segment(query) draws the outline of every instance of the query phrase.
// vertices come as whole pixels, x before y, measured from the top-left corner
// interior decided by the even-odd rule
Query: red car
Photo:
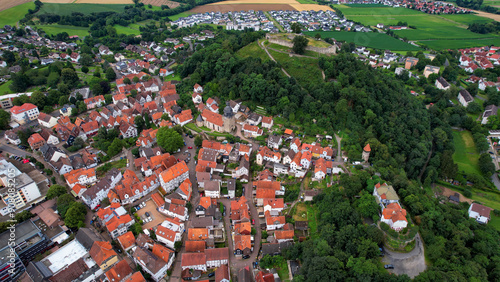
[[[252,219],[252,225],[255,225],[255,221],[256,220]]]
[[[180,159],[177,159],[178,162],[180,162]]]
[[[189,146],[188,149],[193,149],[193,147]]]

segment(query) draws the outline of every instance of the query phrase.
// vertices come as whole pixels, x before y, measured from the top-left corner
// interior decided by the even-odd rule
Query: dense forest
[[[320,60],[319,64],[325,71],[326,76],[334,79],[329,82],[318,84],[298,85],[294,78],[286,78],[276,63],[267,61],[263,63],[257,58],[239,58],[233,54],[235,48],[226,48],[222,45],[215,44],[192,55],[179,70],[182,76],[189,76],[189,83],[207,85],[211,95],[221,97],[223,101],[230,99],[250,100],[258,104],[264,105],[271,115],[282,115],[286,119],[291,117],[310,128],[311,134],[320,133],[325,130],[331,134],[336,130],[345,129],[350,132],[349,142],[346,147],[350,157],[354,159],[360,158],[363,145],[369,142],[372,147],[372,161],[386,178],[398,172],[402,166],[410,178],[416,178],[424,166],[432,146],[433,136],[430,125],[431,117],[421,102],[410,95],[401,82],[367,66],[354,58],[351,54],[343,53],[334,57]],[[443,137],[451,139],[451,133],[448,126]],[[313,119],[317,121],[315,125]]]
[[[484,4],[483,0],[457,0],[456,3],[458,6],[462,7],[476,10],[480,10],[491,13],[498,13],[498,9],[495,7],[488,5],[484,5]]]
[[[383,235],[377,227],[363,224],[363,218],[372,217],[374,212],[367,213],[366,209],[372,184],[368,184],[374,172],[380,172],[381,178],[392,183],[418,229],[425,244],[430,267],[415,279],[421,281],[449,280],[474,281],[500,280],[499,233],[491,226],[481,225],[467,216],[467,205],[441,204],[427,188],[439,178],[454,178],[475,182],[475,186],[483,188],[491,185],[483,177],[475,175],[460,175],[452,157],[454,150],[451,126],[460,126],[471,131],[478,146],[484,146],[484,129],[467,115],[466,108],[448,106],[448,96],[454,93],[425,88],[434,104],[427,110],[422,101],[409,94],[404,81],[381,70],[374,69],[350,55],[349,44],[337,56],[319,59],[319,67],[324,70],[327,82],[298,84],[295,79],[286,77],[276,63],[251,57],[242,58],[234,53],[258,33],[248,33],[223,35],[218,42],[194,53],[178,70],[185,79],[179,86],[180,93],[188,92],[195,82],[204,85],[208,96],[217,96],[224,102],[230,99],[248,100],[249,106],[264,105],[269,114],[278,115],[301,124],[312,134],[326,131],[330,134],[339,129],[347,132],[349,136],[344,146],[351,159],[360,158],[363,144],[370,143],[372,150],[370,159],[374,166],[353,176],[342,175],[339,186],[333,186],[315,198],[314,202],[319,212],[318,234],[286,251],[283,255],[288,259],[300,259],[302,267],[297,281],[362,280],[407,281],[409,276],[392,276],[379,267],[378,246],[382,243]],[[437,59],[443,63],[454,55],[443,53]],[[453,69],[447,69],[445,76],[456,77]],[[180,95],[188,106],[192,106],[187,95]]]

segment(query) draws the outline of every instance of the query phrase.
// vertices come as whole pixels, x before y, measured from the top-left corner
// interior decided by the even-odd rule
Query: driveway
[[[426,267],[424,253],[424,248],[419,234],[416,234],[416,246],[411,252],[407,253],[400,253],[391,251],[385,248],[385,256],[382,260],[384,264],[392,264],[394,267],[394,269],[388,271],[397,275],[406,274],[411,278],[415,277],[420,273],[426,270]]]

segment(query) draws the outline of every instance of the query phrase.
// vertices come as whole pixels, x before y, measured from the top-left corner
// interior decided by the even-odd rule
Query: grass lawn
[[[112,12],[122,13],[127,5],[123,4],[82,4],[68,3],[64,4],[56,3],[44,3],[40,10],[37,14],[51,14],[66,15],[70,15],[74,12],[77,12],[85,14],[114,11]]]
[[[28,2],[8,9],[0,12],[0,26],[3,27],[4,25],[8,25],[15,26],[18,21],[23,18],[24,18],[25,14],[27,14],[29,9],[35,9],[35,4],[32,2]]]
[[[301,4],[317,4],[317,2],[312,0],[297,0],[297,2],[299,2]]]
[[[474,14],[462,14],[448,15],[442,14],[444,15],[440,15],[440,17],[451,20],[455,22],[462,23],[460,24],[467,25],[473,23],[486,23],[491,22],[494,20],[487,18],[478,16]]]
[[[184,125],[186,126],[184,127],[186,127],[196,132],[201,132],[202,130],[197,127],[194,123],[188,123]]]
[[[437,40],[421,41],[419,42],[426,45],[430,48],[436,50],[441,50],[453,48],[467,48],[480,46],[493,45],[497,46],[500,45],[500,38],[491,38],[489,39],[467,39],[445,40]]]
[[[117,24],[113,26],[116,29],[117,33],[121,34],[132,35],[139,35],[140,33],[140,32],[137,27],[137,29],[132,28],[129,26],[125,27]]]
[[[268,50],[269,52],[283,68],[301,84],[312,83],[319,83],[323,81],[321,71],[318,64],[318,60],[316,59],[300,57],[289,57],[289,55],[271,50]]]
[[[180,76],[180,74],[175,74],[175,73],[171,75],[168,75],[170,76],[164,78],[164,81],[171,81],[173,80],[180,81],[182,80]]]
[[[325,32],[304,32],[312,37],[318,33],[324,38],[333,38],[339,41],[345,41],[348,43],[353,42],[357,45],[363,46],[371,48],[382,49],[388,49],[394,51],[417,51],[421,49],[413,45],[409,44],[385,34],[372,32],[368,33],[360,32],[352,32],[342,31],[338,32],[334,31],[329,31]]]
[[[317,208],[314,206],[307,206],[307,216],[309,224],[310,232],[311,236],[317,236],[318,223],[317,222]]]
[[[105,175],[106,173],[107,172],[113,168],[115,168],[120,169],[126,167],[127,163],[127,159],[123,159],[107,163],[97,168],[96,169],[97,176],[101,177]]]
[[[177,20],[182,17],[186,17],[194,13],[191,12],[184,12],[171,16],[167,17],[172,21],[173,21]]]
[[[70,36],[76,35],[82,38],[89,35],[89,28],[85,27],[81,27],[65,25],[53,24],[49,24],[51,25],[37,25],[37,27],[41,29],[50,35],[55,35],[59,33],[66,32],[67,32],[69,36]]]
[[[467,174],[481,174],[478,167],[478,163],[479,155],[476,149],[471,132],[463,130],[465,131],[453,131],[453,140],[455,148],[455,151],[453,155],[453,159],[458,165],[459,170],[463,171]]]
[[[279,276],[282,281],[290,281],[289,279],[289,275],[288,266],[286,260],[284,260],[284,262],[276,268]]]
[[[236,54],[237,55],[242,58],[253,57],[260,58],[262,62],[267,61],[265,60],[270,60],[265,51],[261,49],[258,45],[258,42],[254,42],[237,51]]]
[[[384,6],[362,5],[355,6],[353,5],[349,5],[348,8],[334,6],[340,9],[345,16],[354,15],[363,15],[367,16],[376,15],[381,16],[406,15],[410,15],[423,14],[422,12],[415,10],[403,8],[395,8]]]
[[[10,90],[9,86],[12,82],[13,81],[8,81],[0,85],[0,95],[9,94],[13,93],[14,92]]]

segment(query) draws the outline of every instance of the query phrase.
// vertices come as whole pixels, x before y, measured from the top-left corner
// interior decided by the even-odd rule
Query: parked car
[[[250,255],[245,255],[241,258],[246,259],[250,258]]]
[[[193,138],[193,135],[189,135],[189,138]]]
[[[191,146],[189,146],[188,149],[193,149],[193,147]]]
[[[255,225],[255,219],[252,219],[252,225]]]
[[[215,272],[212,272],[208,274],[208,277],[212,277],[215,276]]]
[[[147,212],[145,213],[146,217],[150,217],[150,216],[149,212]]]
[[[383,268],[388,269],[394,269],[394,266],[391,264],[387,264],[383,266],[385,267]]]

